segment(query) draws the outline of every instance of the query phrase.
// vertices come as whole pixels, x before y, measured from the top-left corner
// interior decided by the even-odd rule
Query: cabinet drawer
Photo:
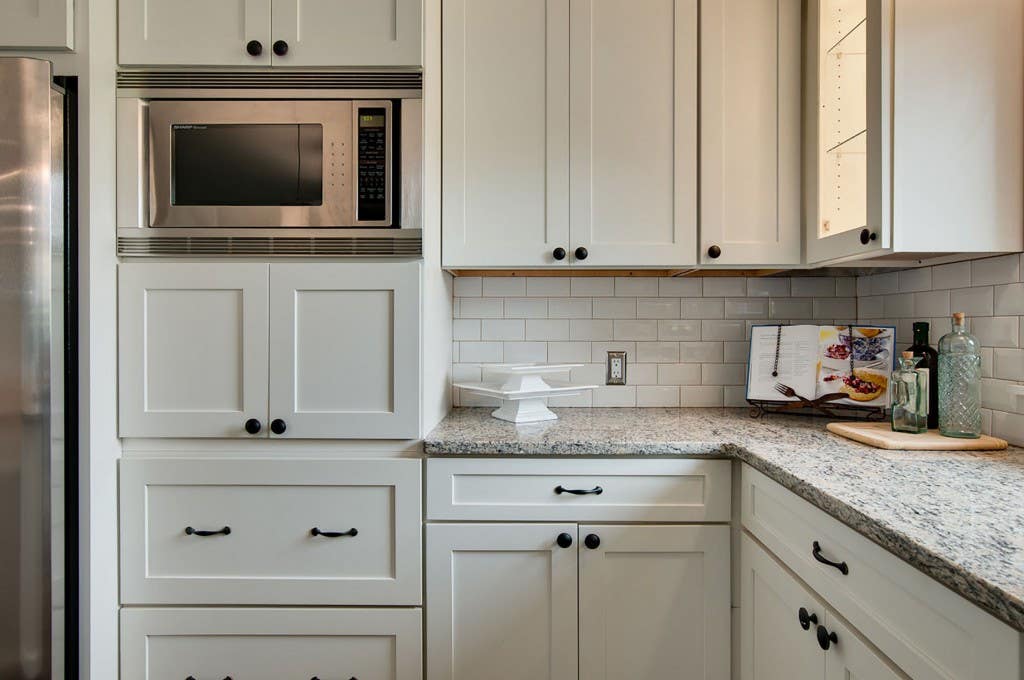
[[[665,459],[653,460],[623,459],[615,460],[575,459],[450,459],[435,458],[427,460],[427,516],[432,520],[638,521],[653,522],[726,522],[730,520],[730,495],[731,463],[726,460]],[[586,491],[591,493],[575,494],[570,491]]]
[[[198,609],[127,609],[121,611],[121,677],[125,680],[169,680],[223,678],[254,680],[357,678],[361,680],[419,680],[421,676],[421,612],[416,609]]]
[[[1014,630],[752,468],[744,464],[742,475],[742,523],[745,528],[827,601],[826,602],[910,676],[919,680],[1019,680],[1020,635]],[[845,574],[838,568],[817,561],[812,553],[817,541],[823,559],[846,563]]]
[[[420,461],[416,460],[267,460],[127,459],[121,461],[121,518],[122,602],[126,604],[298,604],[413,605],[421,603]]]

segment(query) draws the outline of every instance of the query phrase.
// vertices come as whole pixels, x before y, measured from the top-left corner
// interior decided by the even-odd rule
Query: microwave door
[[[345,101],[155,101],[150,104],[150,158],[151,166],[150,227],[328,227],[351,226],[355,220],[351,186],[352,103]]]

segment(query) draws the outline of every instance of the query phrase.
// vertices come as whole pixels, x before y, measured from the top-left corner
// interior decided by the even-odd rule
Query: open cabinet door
[[[808,6],[807,74],[806,213],[806,260],[812,264],[874,255],[891,247],[891,132],[893,0],[811,0]]]

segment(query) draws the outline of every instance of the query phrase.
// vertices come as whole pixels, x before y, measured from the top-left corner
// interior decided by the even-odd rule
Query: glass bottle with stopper
[[[893,377],[892,384],[893,389],[891,415],[891,426],[893,431],[917,434],[928,430],[928,370],[917,368],[920,357],[915,357],[913,351],[903,351],[899,360],[899,366]]]
[[[953,313],[953,330],[939,340],[939,428],[942,435],[961,438],[979,438],[981,433],[980,369],[981,365],[980,346],[978,340],[966,331],[964,312]]]

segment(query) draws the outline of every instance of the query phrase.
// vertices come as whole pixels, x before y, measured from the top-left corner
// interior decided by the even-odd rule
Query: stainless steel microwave
[[[232,97],[200,98],[211,94],[201,91],[182,97],[118,97],[118,252],[123,255],[278,254],[367,255],[414,255],[420,252],[422,161],[421,99],[417,98],[332,98],[328,96],[297,98],[244,98],[245,91],[231,92]]]

